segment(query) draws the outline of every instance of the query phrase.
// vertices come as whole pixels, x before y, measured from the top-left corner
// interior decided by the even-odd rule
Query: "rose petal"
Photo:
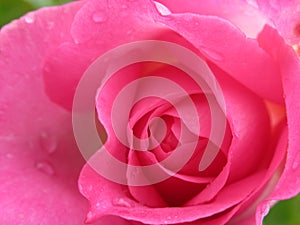
[[[277,0],[257,0],[258,5],[260,10],[274,23],[276,28],[289,44],[300,44],[300,1],[298,0],[291,1]]]
[[[209,0],[204,2],[200,0],[189,1],[179,0],[174,1],[170,0],[157,0],[162,3],[169,8],[172,13],[194,13],[202,15],[211,15],[220,17],[230,21],[232,23],[238,27],[250,37],[255,37],[261,31],[263,27],[266,22],[266,19],[263,14],[259,11],[255,1],[237,1],[231,1],[231,2],[219,0]]]
[[[241,85],[215,66],[211,65],[212,70],[214,71],[222,88],[226,105],[226,110],[227,118],[229,122],[231,130],[233,136],[230,149],[228,150],[232,153],[231,164],[231,171],[229,181],[239,179],[261,168],[266,168],[268,165],[269,152],[274,150],[267,150],[269,146],[271,134],[270,133],[271,129],[269,115],[264,102],[257,96]],[[266,162],[262,162],[262,159],[266,159]]]
[[[196,206],[184,207],[148,208],[132,200],[128,193],[127,187],[107,180],[100,176],[87,164],[82,171],[80,179],[81,191],[84,196],[89,199],[91,206],[87,219],[88,222],[92,222],[107,214],[114,215],[118,215],[126,219],[138,221],[148,224],[158,224],[166,220],[166,215],[168,215],[168,223],[173,224],[192,221],[202,218],[206,218],[228,209],[243,200],[259,181],[264,173],[259,173],[231,185],[238,185],[242,184],[244,188],[235,195],[230,195],[227,193],[232,191],[232,186],[223,189],[219,194],[212,202],[205,204]]]
[[[72,134],[70,114],[50,102],[43,89],[42,72],[41,70],[44,56],[57,47],[60,42],[72,39],[65,31],[69,30],[74,16],[83,3],[77,2],[62,6],[42,9],[36,12],[30,13],[6,26],[1,29],[0,38],[0,69],[1,73],[0,86],[0,111],[1,169],[0,173],[1,191],[1,213],[0,224],[83,224],[86,204],[85,199],[81,197],[77,189],[77,177],[81,167],[84,162],[77,149]],[[62,16],[64,20],[59,19],[58,15]]]
[[[15,21],[1,29],[0,44],[1,61],[0,62],[1,70],[0,89],[1,97],[0,101],[1,109],[1,115],[5,114],[10,116],[0,120],[2,129],[0,130],[6,134],[10,132],[17,134],[27,135],[27,124],[23,122],[31,118],[42,118],[47,110],[48,105],[39,103],[47,101],[47,97],[43,92],[43,84],[41,78],[42,73],[41,69],[43,61],[46,55],[59,45],[63,41],[72,38],[65,31],[69,29],[75,13],[81,7],[82,3],[74,3],[61,7],[55,7],[28,14],[19,20]],[[63,23],[57,19],[57,14],[61,14],[65,18]],[[35,108],[41,108],[44,107],[44,111],[36,110],[26,110],[26,108],[30,109]],[[35,123],[29,127],[33,128]],[[42,93],[38,95],[32,93]],[[17,62],[19,66],[15,66]],[[16,101],[17,98],[21,101]]]
[[[108,215],[110,216],[105,216],[100,219],[102,220],[96,221],[98,222],[94,225],[106,225],[110,224],[123,225],[144,225],[144,224],[134,221],[129,221],[117,216],[112,216]]]
[[[215,196],[218,192],[225,184],[242,178],[262,168],[266,168],[268,161],[262,163],[262,158],[269,156],[268,151],[265,150],[268,146],[270,138],[270,123],[267,110],[261,99],[235,81],[222,71],[213,65],[209,65],[216,76],[222,88],[226,105],[226,110],[227,118],[229,122],[232,134],[232,140],[228,155],[228,162],[223,170],[213,182],[205,189],[190,201],[187,203],[193,205],[202,203],[208,201]]]
[[[283,104],[281,77],[274,62],[269,55],[259,48],[255,40],[248,39],[235,27],[219,18],[195,15],[193,14],[186,13],[184,14],[173,14],[159,18],[159,21],[165,24],[189,41],[197,48],[211,61],[234,78],[253,91],[264,98]]]
[[[267,212],[270,206],[270,199],[269,197],[281,176],[286,155],[287,142],[287,130],[286,121],[282,120],[280,124],[275,128],[274,138],[271,143],[271,148],[275,149],[272,155],[273,157],[268,168],[264,178],[261,181],[259,185],[254,192],[249,195],[243,202],[239,207],[240,208],[236,216],[232,219],[232,224],[251,224],[256,223],[260,224],[264,216]]]
[[[284,41],[275,30],[268,26],[267,25],[260,35],[259,38],[260,45],[269,52],[280,65],[281,72],[283,77],[283,81],[286,103],[288,130],[288,138],[289,142],[287,152],[287,157],[284,170],[276,187],[272,194],[268,197],[267,201],[261,204],[259,210],[266,208],[266,204],[271,200],[280,200],[290,198],[296,195],[300,192],[300,172],[299,167],[300,163],[299,144],[299,119],[300,107],[299,103],[300,89],[300,81],[299,77],[300,71],[300,62],[292,48],[288,47],[284,42]],[[257,212],[257,221],[261,221],[264,214]],[[272,38],[272,45],[268,42]]]
[[[146,179],[152,176],[160,176],[160,174],[164,172],[166,179],[158,183],[156,182],[151,185],[144,186],[140,187],[129,187],[129,189],[136,200],[145,205],[153,207],[153,206],[158,207],[167,206],[166,203],[172,207],[181,205],[200,191],[211,181],[211,177],[198,177],[194,175],[189,176],[182,174],[180,170],[175,176],[172,170],[168,171],[167,166],[169,165],[162,165],[159,167],[158,165],[159,172],[155,171],[145,174],[140,174]],[[140,156],[138,160],[134,152],[129,155],[129,163],[135,162],[136,164],[140,159],[144,164],[145,157],[141,157]],[[130,171],[128,171],[128,178],[129,182],[134,179],[136,184],[141,178],[134,173],[135,177],[131,175]],[[151,189],[157,195],[156,200],[150,196],[147,190]],[[153,155],[151,164],[159,165],[159,162],[155,159],[155,155]],[[198,169],[199,165],[199,161],[193,169],[194,170]],[[180,161],[184,157],[176,157],[176,161]],[[182,151],[185,155],[184,148],[181,150],[174,150],[177,151]],[[190,159],[194,159],[195,154]],[[187,165],[191,164],[188,161]],[[163,205],[162,202],[162,198],[163,200]],[[185,190],[189,190],[188,192]]]
[[[18,223],[31,224],[47,224],[51,223],[60,224],[83,224],[87,206],[85,199],[79,193],[77,187],[77,180],[78,174],[83,162],[74,144],[69,139],[63,143],[60,139],[57,148],[53,155],[49,155],[43,147],[39,145],[39,138],[33,137],[24,139],[14,137],[6,141],[1,140],[1,156],[0,160],[1,164],[0,180],[1,184],[0,193],[2,210],[1,211],[2,216],[0,219],[1,224],[14,224]],[[65,161],[69,162],[66,165]]]
[[[153,22],[152,16],[158,14],[153,2],[137,1],[131,2],[129,5],[127,1],[105,1],[91,0],[89,1],[84,1],[84,5],[78,12],[75,17],[70,31],[73,39],[67,43],[63,44],[49,54],[45,62],[44,71],[45,83],[47,92],[50,98],[55,102],[70,110],[72,106],[72,101],[77,83],[90,63],[99,56],[119,45],[138,40],[150,39],[155,36],[158,31],[163,29],[162,25]],[[103,79],[100,75],[98,79]]]

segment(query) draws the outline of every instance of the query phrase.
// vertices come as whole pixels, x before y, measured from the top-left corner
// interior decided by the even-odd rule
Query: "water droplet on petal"
[[[106,15],[102,12],[97,12],[95,13],[94,13],[92,18],[94,22],[98,23],[105,22],[106,20]]]
[[[46,132],[42,132],[40,136],[40,142],[41,146],[48,154],[52,154],[56,151],[58,143],[57,142],[55,137],[51,135]]]
[[[89,211],[86,216],[85,223],[89,223],[93,220],[95,216],[93,212],[91,211]]]
[[[12,159],[13,157],[13,155],[9,153],[7,153],[6,156],[7,159]]]
[[[130,208],[134,206],[128,201],[123,198],[117,198],[115,199],[114,199],[112,203],[114,204],[112,205],[118,206]]]
[[[165,224],[170,224],[170,222],[172,219],[172,217],[171,216],[167,216],[166,218],[167,219],[162,222]]]
[[[129,30],[125,33],[128,35],[132,34],[133,31],[131,30]]]
[[[51,21],[50,20],[47,24],[47,28],[50,30],[54,27],[55,23]]]
[[[299,165],[299,162],[298,161],[294,161],[292,167],[293,169],[297,169]]]
[[[40,161],[36,163],[35,166],[36,169],[48,175],[54,175],[55,172],[53,167],[49,162],[45,161]]]
[[[82,187],[81,183],[78,183],[78,187],[80,192],[84,191],[83,190],[83,185]]]
[[[154,1],[156,2],[154,2],[157,9],[162,16],[166,16],[171,14],[171,12],[166,6],[161,3]]]
[[[78,39],[74,39],[74,43],[76,44],[80,44],[80,41]]]
[[[26,23],[30,24],[34,23],[35,19],[35,17],[33,13],[30,13],[26,15],[25,18],[24,17]]]

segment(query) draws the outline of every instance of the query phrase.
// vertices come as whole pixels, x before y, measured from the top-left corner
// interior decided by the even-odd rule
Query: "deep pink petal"
[[[70,110],[72,106],[72,102],[76,87],[79,80],[91,62],[104,53],[119,45],[139,40],[151,39],[157,35],[157,32],[164,31],[163,26],[153,21],[152,16],[158,14],[153,2],[147,1],[136,1],[128,3],[127,1],[112,1],[108,2],[103,0],[92,0],[88,1],[84,1],[84,6],[78,12],[75,17],[71,29],[67,31],[72,34],[72,40],[63,44],[49,54],[45,61],[44,70],[45,83],[47,92],[50,98],[55,102]]]
[[[265,216],[274,200],[269,197],[274,190],[281,176],[286,155],[286,151],[288,143],[287,138],[287,130],[286,121],[282,120],[280,124],[276,128],[276,130],[274,134],[274,138],[271,142],[271,146],[274,150],[272,155],[273,157],[263,179],[260,182],[255,191],[245,198],[242,204],[240,204],[239,209],[236,215],[231,222],[234,224],[245,224],[245,225],[253,223],[261,224],[263,217]]]
[[[42,73],[42,65],[46,55],[59,45],[62,41],[71,39],[71,35],[67,32],[71,25],[74,15],[81,6],[82,2],[65,5],[67,6],[43,9],[35,13],[30,13],[21,19],[3,27],[0,32],[0,58],[1,76],[0,83],[1,87],[0,92],[2,97],[0,98],[1,112],[1,116],[10,115],[10,116],[0,120],[2,128],[0,132],[11,132],[15,134],[27,134],[27,124],[23,122],[31,118],[44,118],[48,108],[53,107],[42,103],[47,100],[47,96],[43,92],[43,83],[41,79]],[[57,18],[57,14],[61,14],[65,18],[63,23]],[[29,127],[34,128],[36,122]],[[44,111],[34,109],[39,109],[44,107]]]
[[[251,39],[247,39],[239,30],[227,22],[215,17],[201,16],[187,13],[185,14],[172,14],[159,19],[163,23],[182,36],[197,48],[210,60],[234,78],[253,91],[264,98],[269,99],[278,103],[283,103],[281,77],[278,71],[278,69],[272,58],[267,54],[258,46],[256,41]]]
[[[40,145],[41,138],[37,137],[23,138],[12,137],[5,140],[2,136],[1,145],[1,156],[0,160],[1,164],[0,180],[1,184],[0,193],[2,211],[1,212],[2,217],[0,219],[1,224],[16,224],[20,223],[29,224],[83,224],[88,205],[84,198],[80,194],[77,188],[77,178],[83,162],[75,145],[74,141],[70,140],[63,141],[58,139],[59,134],[55,133],[54,137],[58,145],[53,153],[50,156],[45,147],[50,147],[50,145]]]
[[[300,90],[300,81],[299,77],[300,71],[300,63],[299,59],[293,50],[293,49],[287,46],[275,30],[270,27],[265,27],[259,38],[260,45],[264,48],[277,60],[280,65],[283,81],[286,103],[288,130],[288,140],[287,157],[283,172],[275,189],[265,203],[260,204],[259,210],[261,211],[268,205],[268,201],[275,200],[280,200],[290,198],[296,195],[300,192],[300,172],[299,167],[300,163],[299,144],[299,120],[300,106],[299,102]],[[258,210],[257,217],[257,221],[260,221],[263,215]],[[272,38],[272,45],[268,42]]]
[[[1,157],[0,182],[1,213],[0,224],[83,224],[87,203],[77,189],[77,177],[84,162],[77,148],[72,135],[71,120],[71,115],[49,101],[44,91],[42,76],[42,66],[45,56],[65,40],[71,40],[71,35],[66,31],[70,29],[73,17],[84,2],[76,2],[64,6],[47,8],[26,15],[20,19],[2,28],[0,32],[0,69],[1,73],[0,84],[0,127]]]
[[[271,139],[270,132],[271,131],[269,115],[266,107],[264,101],[260,98],[241,85],[215,66],[211,65],[212,69],[216,75],[219,82],[222,88],[226,105],[226,113],[233,137],[229,151],[231,156],[230,161],[231,163],[229,183],[232,180],[237,180],[250,174],[257,170],[268,167],[269,157],[269,152],[274,150],[268,150]],[[265,163],[262,159],[266,159]]]
[[[266,22],[264,15],[259,11],[257,6],[254,1],[251,4],[250,1],[241,1],[243,0],[235,1],[211,0],[204,1],[198,0],[189,1],[181,0],[157,0],[164,4],[173,13],[194,13],[202,15],[211,15],[220,17],[229,21],[241,29],[249,37],[255,37],[261,31],[263,27]]]
[[[267,166],[269,161],[268,147],[270,139],[270,123],[267,111],[265,105],[261,99],[235,81],[222,71],[215,66],[211,65],[212,70],[217,76],[217,78],[222,88],[226,105],[226,110],[227,118],[229,122],[232,134],[232,141],[229,149],[228,158],[228,162],[224,169],[210,185],[191,200],[188,204],[199,204],[209,200],[217,194],[226,183],[230,183],[233,181],[238,180]],[[267,160],[262,162],[262,159],[266,159]]]
[[[241,201],[254,189],[264,173],[253,174],[255,175],[246,178],[223,189],[212,202],[197,206],[183,207],[149,208],[140,204],[132,199],[129,195],[127,187],[107,180],[98,174],[86,164],[83,170],[80,178],[81,190],[82,194],[89,199],[91,205],[90,212],[87,217],[87,220],[91,222],[96,220],[107,214],[114,215],[118,215],[126,219],[140,221],[147,224],[158,224],[166,220],[166,215],[167,215],[169,224],[183,223],[182,222],[194,221],[201,218],[206,218],[230,208],[232,206],[234,206]],[[236,184],[240,187],[234,196],[230,195],[232,189]],[[244,186],[242,189],[240,185]]]
[[[300,44],[300,1],[298,0],[287,1],[285,0],[257,0],[258,5],[260,9],[274,24],[276,28],[279,32],[289,44]]]
[[[67,109],[71,111],[72,108],[73,98],[77,85],[84,72],[96,57],[100,54],[98,48],[91,48],[93,49],[86,48],[85,51],[82,51],[82,47],[71,42],[62,42],[56,49],[52,51],[46,56],[44,65],[43,66],[43,73],[45,88],[46,92],[53,102],[57,103]],[[66,32],[70,32],[69,30]]]

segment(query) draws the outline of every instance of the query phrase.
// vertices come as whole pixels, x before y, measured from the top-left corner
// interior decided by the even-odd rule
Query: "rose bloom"
[[[276,201],[293,197],[300,192],[300,137],[299,119],[300,111],[300,63],[297,55],[300,33],[300,1],[206,1],[162,0],[158,2],[137,0],[87,0],[73,2],[62,6],[45,8],[32,12],[2,28],[0,35],[0,63],[1,73],[0,86],[1,194],[1,224],[120,224],[124,225],[161,224],[215,225],[228,224],[262,224],[263,218]],[[143,40],[157,40],[175,43],[193,52],[205,62],[220,86],[224,100],[226,129],[216,156],[206,168],[199,170],[205,147],[210,142],[209,133],[214,118],[206,96],[190,77],[174,66],[156,62],[143,62],[130,65],[114,74],[95,95],[96,121],[100,137],[106,144],[93,151],[90,160],[94,163],[86,163],[77,146],[72,127],[72,106],[77,85],[85,72],[98,57],[120,45]],[[172,95],[178,103],[174,105],[165,99],[156,97],[146,97],[135,103],[130,98],[160,86],[160,82],[142,85],[121,104],[131,106],[127,123],[138,138],[144,138],[160,131],[149,125],[152,119],[159,117],[165,130],[165,136],[155,148],[136,151],[118,140],[112,125],[114,120],[118,128],[125,122],[118,117],[111,117],[113,104],[119,93],[132,82],[140,78],[149,78],[154,76],[167,79],[181,86],[189,96]],[[109,162],[105,165],[101,159],[103,148],[118,160],[126,164],[138,166],[157,165],[172,154],[178,145],[183,155],[190,150],[190,142],[186,139],[180,141],[181,131],[193,132],[193,124],[199,121],[201,127],[195,147],[189,160],[175,173],[169,172],[180,158],[162,165],[160,173],[171,174],[159,182],[150,182],[143,185],[133,185],[136,179],[152,179],[157,173],[134,174],[129,171],[111,171],[124,177],[128,184],[116,182],[100,174],[94,167],[98,163],[109,171],[114,169]],[[178,111],[187,109],[187,96],[194,105],[198,116],[182,123]],[[105,77],[100,74],[100,83]]]

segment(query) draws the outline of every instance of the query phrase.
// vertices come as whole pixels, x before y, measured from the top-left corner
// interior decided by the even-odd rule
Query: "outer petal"
[[[82,1],[64,6],[43,9],[26,15],[21,19],[3,27],[0,32],[0,66],[1,70],[0,85],[0,92],[1,96],[0,101],[0,125],[1,127],[0,134],[6,134],[10,132],[19,135],[28,135],[28,124],[31,124],[30,128],[36,130],[35,126],[41,126],[37,123],[23,123],[30,118],[35,118],[36,121],[47,118],[46,113],[51,110],[52,105],[46,104],[47,98],[43,90],[42,71],[42,65],[46,55],[59,45],[61,42],[72,39],[69,32],[73,18],[77,11],[82,6]],[[63,24],[57,17],[58,14],[65,17]],[[43,122],[51,124],[51,120]]]
[[[202,15],[211,15],[220,17],[225,19],[229,21],[241,29],[249,37],[255,37],[261,30],[266,22],[265,16],[259,11],[255,1],[251,1],[236,0],[232,1],[226,0],[208,0],[204,1],[198,0],[189,1],[183,0],[157,0],[162,3],[169,8],[172,13],[194,13]]]
[[[260,213],[270,209],[269,201],[274,200],[280,200],[290,198],[300,193],[300,157],[299,150],[300,140],[299,135],[300,131],[299,124],[300,102],[299,103],[300,89],[300,62],[292,48],[288,47],[284,42],[284,41],[275,30],[267,26],[260,35],[259,40],[261,46],[265,49],[277,60],[280,65],[283,81],[286,103],[288,130],[288,140],[289,140],[287,152],[287,157],[284,170],[275,189],[265,202],[260,205],[257,214],[257,221],[261,221],[265,213]],[[272,39],[272,44],[268,41]]]
[[[283,0],[257,0],[260,10],[265,13],[274,24],[276,28],[289,44],[300,44],[300,0],[293,0],[289,1]]]
[[[80,179],[81,189],[82,194],[90,200],[91,206],[90,211],[87,217],[87,222],[92,222],[100,218],[105,215],[118,215],[126,219],[139,221],[148,224],[159,224],[163,221],[168,224],[174,224],[193,221],[200,219],[207,219],[214,215],[225,212],[230,209],[241,201],[255,188],[257,181],[262,178],[263,173],[258,173],[252,176],[247,177],[240,181],[232,184],[222,190],[218,196],[212,201],[208,203],[196,206],[182,207],[150,208],[142,205],[132,199],[129,194],[127,187],[107,180],[100,176],[87,165],[83,169]],[[237,190],[234,196],[230,194],[233,189]]]
[[[201,16],[187,13],[188,14],[173,14],[159,18],[160,21],[182,36],[191,43],[210,60],[234,78],[247,87],[262,97],[283,104],[281,77],[277,66],[271,57],[267,54],[258,46],[256,41],[251,39],[247,39],[240,31],[227,22],[219,18],[205,16]]]
[[[76,147],[72,134],[70,114],[50,102],[43,90],[42,71],[42,64],[46,54],[58,45],[61,41],[70,40],[71,36],[67,32],[70,28],[74,16],[84,2],[77,2],[63,6],[43,9],[26,15],[25,17],[2,28],[0,34],[0,67],[1,71],[0,82],[0,149],[1,153],[0,158],[1,167],[0,172],[1,224],[83,224],[86,202],[79,193],[77,189],[77,177],[83,161]]]
[[[113,0],[109,1],[101,0],[90,0],[81,8],[75,17],[71,29],[72,40],[63,44],[49,54],[44,66],[44,74],[46,89],[49,96],[55,102],[70,110],[72,106],[72,101],[77,84],[84,72],[93,60],[115,47],[129,42],[146,39],[153,39],[158,32],[163,32],[163,25],[154,22],[152,17],[159,15],[154,5],[151,1],[134,1],[129,3],[123,0]],[[71,59],[72,64],[68,63]]]

